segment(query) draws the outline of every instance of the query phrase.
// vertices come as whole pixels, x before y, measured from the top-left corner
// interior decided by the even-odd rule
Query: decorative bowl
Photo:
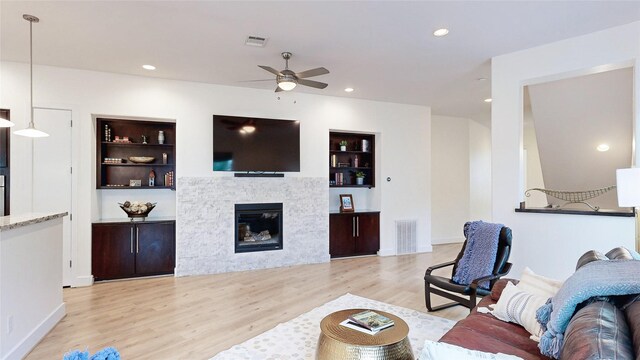
[[[131,156],[128,158],[131,162],[136,163],[150,163],[154,161],[155,159],[155,157],[142,156]]]
[[[130,202],[126,201],[123,203],[118,203],[122,210],[131,218],[143,218],[147,216],[156,205],[156,203],[149,203],[151,202],[144,203],[136,201]]]

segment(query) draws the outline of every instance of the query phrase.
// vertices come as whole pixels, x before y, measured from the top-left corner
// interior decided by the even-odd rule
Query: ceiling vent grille
[[[260,47],[264,47],[268,39],[263,37],[255,36],[248,36],[245,42],[245,45],[249,46]]]

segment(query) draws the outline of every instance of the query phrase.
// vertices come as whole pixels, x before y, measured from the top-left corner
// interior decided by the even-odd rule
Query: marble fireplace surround
[[[282,178],[191,177],[178,178],[177,209],[176,269],[176,276],[200,275],[327,262],[329,261],[329,196],[326,178],[288,177]],[[283,203],[283,223],[284,245],[282,250],[242,253],[234,253],[234,217],[235,205],[244,203]]]

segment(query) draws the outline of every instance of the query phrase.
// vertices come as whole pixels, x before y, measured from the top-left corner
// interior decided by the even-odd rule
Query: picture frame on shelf
[[[353,212],[355,211],[353,199],[352,194],[340,194],[340,212]]]

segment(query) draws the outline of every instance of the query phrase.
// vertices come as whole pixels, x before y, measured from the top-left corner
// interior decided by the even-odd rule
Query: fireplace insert
[[[283,248],[283,238],[282,203],[262,203],[258,204],[235,204],[235,253],[274,250],[279,250]]]

